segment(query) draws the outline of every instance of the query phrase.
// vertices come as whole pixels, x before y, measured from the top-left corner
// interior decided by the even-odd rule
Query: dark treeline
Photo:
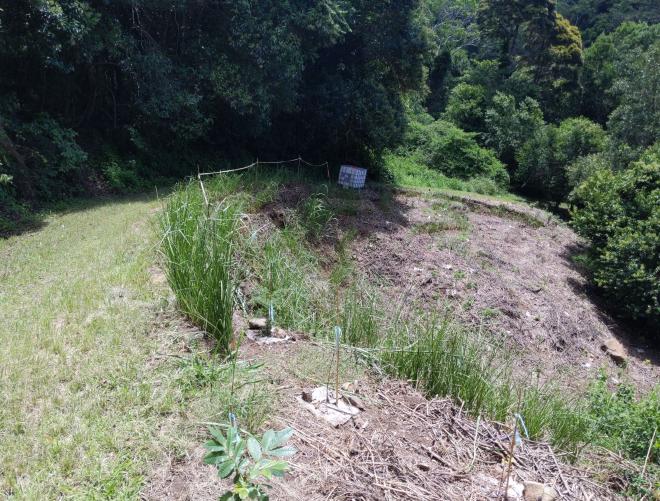
[[[573,225],[593,244],[585,260],[595,282],[636,319],[659,319],[660,189],[660,10],[657,1],[575,0],[425,0],[0,0],[0,233],[9,232],[39,204],[75,195],[140,189],[160,178],[176,178],[210,165],[302,155],[311,160],[359,162],[386,174],[392,160],[435,170],[454,178],[474,179],[484,192],[512,189],[555,206],[573,206]]]

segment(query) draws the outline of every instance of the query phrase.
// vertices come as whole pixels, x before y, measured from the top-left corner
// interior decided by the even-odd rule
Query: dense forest
[[[162,180],[178,178],[206,165],[302,155],[308,159],[361,163],[385,180],[400,165],[433,169],[449,177],[473,181],[479,192],[492,193],[509,189],[570,213],[572,224],[592,245],[582,259],[597,286],[626,316],[654,324],[660,320],[660,7],[655,1],[583,0],[396,0],[376,2],[361,0],[241,0],[237,1],[151,0],[1,0],[0,13],[0,233],[11,232],[43,204],[78,195],[142,190]]]

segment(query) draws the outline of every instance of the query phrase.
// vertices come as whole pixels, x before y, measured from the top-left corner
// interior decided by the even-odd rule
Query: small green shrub
[[[135,191],[142,187],[142,183],[137,174],[134,168],[127,168],[122,166],[116,158],[111,158],[104,163],[102,167],[102,172],[111,190],[116,193],[121,193]]]
[[[176,191],[167,201],[160,217],[161,247],[168,282],[176,297],[178,305],[182,312],[214,338],[217,351],[226,352],[233,336],[232,320],[235,288],[234,260],[235,237],[237,232],[238,214],[236,206],[230,203],[212,206],[208,211],[197,186],[189,185]]]
[[[261,438],[249,435],[245,439],[234,422],[227,429],[226,433],[214,428],[209,429],[212,437],[204,446],[209,451],[204,460],[205,464],[210,464],[216,466],[220,477],[225,478],[231,477],[234,484],[232,488],[220,497],[221,501],[252,499],[260,501],[266,501],[270,498],[265,491],[270,485],[259,482],[269,480],[273,477],[283,477],[288,468],[288,463],[280,458],[291,456],[296,453],[296,449],[284,445],[293,434],[293,430],[289,428],[284,429],[278,432],[271,430],[266,431]]]
[[[644,460],[650,445],[651,449],[650,462],[660,465],[660,387],[656,386],[653,390],[640,399],[636,398],[634,386],[630,384],[620,384],[613,393],[607,388],[607,378],[606,374],[601,374],[597,380],[590,387],[588,400],[589,406],[589,415],[592,421],[591,432],[593,441],[613,450],[622,452],[630,457]],[[654,430],[658,430],[654,443],[650,444]]]
[[[579,233],[590,241],[591,245],[586,261],[595,283],[621,312],[630,317],[647,321],[652,327],[660,324],[660,222],[660,159],[649,156],[635,163],[629,168],[617,173],[603,168],[576,189],[572,199],[579,207],[573,212],[573,225]]]
[[[497,158],[494,152],[479,146],[475,139],[475,134],[466,132],[449,122],[439,120],[427,125],[412,123],[406,139],[406,144],[415,158],[425,165],[439,171],[448,176],[463,179],[468,179],[476,177],[486,177],[496,182],[500,187],[504,188],[508,186],[509,180],[508,174],[504,166]]]

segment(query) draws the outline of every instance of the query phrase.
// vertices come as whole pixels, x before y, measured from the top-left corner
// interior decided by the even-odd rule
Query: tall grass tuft
[[[232,272],[235,241],[237,231],[238,213],[236,205],[223,203],[217,205],[207,212],[201,193],[195,186],[190,185],[176,191],[167,201],[159,221],[162,234],[161,252],[164,258],[165,272],[170,286],[174,292],[181,311],[216,340],[215,351],[227,352],[233,335],[232,320],[234,305],[235,279]]]
[[[461,403],[464,409],[473,415],[480,415],[503,422],[514,413],[519,413],[525,421],[530,438],[548,437],[553,444],[566,451],[576,452],[581,445],[588,440],[588,425],[582,409],[577,404],[561,395],[550,386],[530,385],[513,379],[511,358],[502,348],[485,340],[477,333],[469,333],[447,316],[420,322],[400,321],[392,325],[384,342],[381,358],[381,362],[386,371],[393,375],[414,382],[429,395],[449,396]]]

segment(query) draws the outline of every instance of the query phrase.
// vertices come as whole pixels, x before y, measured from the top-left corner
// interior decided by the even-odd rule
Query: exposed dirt
[[[516,351],[517,370],[523,374],[539,374],[566,387],[584,387],[601,367],[620,378],[630,378],[643,390],[659,380],[660,372],[656,356],[648,347],[630,342],[625,327],[604,313],[589,295],[585,279],[571,258],[582,243],[570,229],[541,211],[521,205],[478,200],[457,200],[401,193],[388,200],[373,190],[364,190],[359,197],[350,197],[350,210],[341,211],[346,199],[329,199],[340,210],[333,237],[319,244],[328,263],[333,261],[335,239],[350,231],[356,233],[349,247],[358,271],[380,285],[383,293],[394,301],[441,312],[448,304],[464,322],[491,332]],[[292,427],[296,431],[291,443],[300,451],[291,459],[291,470],[283,481],[275,481],[270,499],[293,500],[495,499],[502,493],[501,480],[512,431],[502,424],[473,420],[447,399],[428,399],[404,382],[377,379],[365,372],[360,374],[357,388],[366,410],[337,430],[315,417],[297,401],[304,390],[318,385],[318,378],[301,376],[300,365],[314,354],[326,362],[332,358],[326,347],[310,341],[269,344],[246,343],[241,347],[242,357],[264,360],[266,372],[278,396],[278,408],[268,426],[274,428]],[[518,488],[526,481],[539,481],[557,490],[560,499],[616,499],[626,461],[602,451],[582,457],[583,469],[554,454],[547,444],[525,441],[517,451],[511,479]],[[166,458],[151,476],[141,495],[146,500],[214,500],[230,486],[219,478],[212,467],[203,465],[204,448],[195,445],[184,456]],[[267,224],[286,225],[288,212],[311,193],[304,188],[288,185],[258,218]],[[600,348],[604,338],[615,336],[627,347],[627,367],[619,368]]]
[[[302,342],[271,345],[246,344],[242,349],[244,357],[265,360],[268,375],[279,389],[279,411],[269,425],[275,428],[292,427],[295,431],[291,443],[299,451],[290,461],[291,469],[284,479],[273,482],[271,499],[288,500],[316,500],[329,499],[352,500],[495,500],[503,490],[503,480],[511,430],[505,426],[472,419],[465,415],[460,408],[447,399],[428,400],[404,382],[385,380],[378,381],[366,376],[353,384],[366,409],[345,425],[335,428],[315,417],[299,403],[298,396],[314,382],[300,378],[292,361],[313,355],[310,350],[320,351],[315,355],[331,359],[331,354],[322,347]],[[526,441],[516,449],[510,484],[521,489],[525,481],[539,481],[556,490],[561,499],[616,499],[615,487],[619,475],[611,473],[626,466],[609,462],[609,484],[598,481],[595,474],[570,465],[553,454],[546,444]],[[196,446],[183,457],[167,459],[153,475],[142,496],[145,500],[215,500],[230,485],[217,477],[213,468],[202,464],[204,449]],[[599,465],[608,464],[607,458],[599,458]]]
[[[342,230],[357,229],[359,233],[352,246],[353,257],[361,272],[382,284],[383,291],[395,300],[408,305],[412,302],[427,310],[442,310],[447,303],[464,320],[503,335],[513,348],[518,347],[524,371],[530,374],[540,373],[542,379],[559,379],[562,383],[579,386],[593,379],[601,367],[613,374],[621,370],[601,349],[603,340],[610,336],[618,338],[627,349],[628,363],[624,372],[641,390],[650,387],[660,379],[660,367],[656,353],[640,339],[630,337],[623,326],[600,308],[589,294],[586,279],[570,257],[583,245],[573,231],[544,212],[521,205],[482,201],[475,203],[399,193],[390,204],[390,212],[384,214],[373,193],[365,193],[357,215],[340,218]]]

